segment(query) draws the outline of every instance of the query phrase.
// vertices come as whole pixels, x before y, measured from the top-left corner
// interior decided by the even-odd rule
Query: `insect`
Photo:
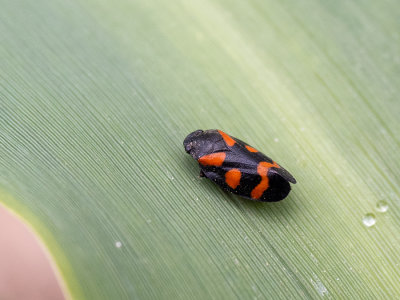
[[[208,178],[217,184],[223,189],[238,195],[252,200],[268,202],[273,202],[282,200],[287,196],[291,189],[289,182],[295,184],[296,180],[290,173],[267,156],[240,140],[231,136],[220,130],[210,129],[212,130],[197,130],[189,134],[185,139],[183,143],[186,152],[199,162],[200,170],[200,176]]]

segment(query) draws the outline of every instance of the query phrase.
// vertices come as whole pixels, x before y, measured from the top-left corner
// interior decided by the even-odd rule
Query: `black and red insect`
[[[283,199],[287,196],[291,189],[289,182],[295,184],[296,180],[289,172],[265,155],[237,138],[232,137],[220,130],[211,129],[213,130],[197,130],[189,134],[185,139],[183,143],[186,152],[190,154],[194,159],[198,161],[200,168],[200,176],[204,176],[213,181],[225,190],[246,198],[259,201],[272,202],[279,201]]]

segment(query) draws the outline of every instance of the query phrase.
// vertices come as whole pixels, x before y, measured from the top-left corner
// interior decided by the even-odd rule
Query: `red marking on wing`
[[[227,171],[225,175],[225,181],[229,187],[230,186],[232,189],[236,189],[236,188],[240,183],[241,175],[241,171],[238,169],[230,169],[232,170]]]
[[[245,148],[250,152],[259,152],[259,151],[252,147],[247,145],[245,145]]]
[[[254,199],[259,199],[263,194],[269,187],[269,179],[267,175],[269,170],[271,167],[280,168],[280,167],[276,162],[270,163],[263,161],[258,164],[257,169],[258,174],[262,177],[261,181],[251,192],[251,197]]]
[[[223,131],[219,130],[218,131],[221,135],[228,146],[232,147],[236,142],[235,140],[225,133]]]
[[[205,166],[221,166],[223,163],[225,159],[226,155],[226,153],[222,152],[216,152],[218,153],[214,153],[200,157],[198,160],[199,163]]]

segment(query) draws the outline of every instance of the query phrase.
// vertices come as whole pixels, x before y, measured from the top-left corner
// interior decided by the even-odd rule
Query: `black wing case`
[[[279,164],[280,168],[271,168],[269,172],[270,173],[274,173],[282,177],[286,180],[296,185],[296,181],[294,177],[285,169],[281,166]],[[253,155],[259,159],[259,162],[264,161],[271,163],[273,163],[273,160],[261,152],[252,152]],[[247,150],[245,146],[248,146],[254,149],[254,148],[241,140],[236,138],[233,138],[238,144],[242,146],[243,149]]]

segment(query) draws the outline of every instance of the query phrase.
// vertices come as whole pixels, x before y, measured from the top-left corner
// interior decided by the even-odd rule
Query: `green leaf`
[[[400,17],[396,1],[202,1],[37,1],[5,0],[0,11],[0,200],[30,222],[48,246],[74,298],[99,299],[202,299],[375,298],[395,298],[400,296],[400,188],[400,101]],[[225,193],[210,181],[199,178],[196,162],[184,152],[182,142],[187,133],[199,129],[219,128],[247,142],[282,164],[298,181],[287,199],[278,203],[256,203]],[[363,218],[368,212],[375,215],[376,224],[370,227],[363,225]],[[388,212],[379,212],[376,207],[379,201],[387,201]]]

